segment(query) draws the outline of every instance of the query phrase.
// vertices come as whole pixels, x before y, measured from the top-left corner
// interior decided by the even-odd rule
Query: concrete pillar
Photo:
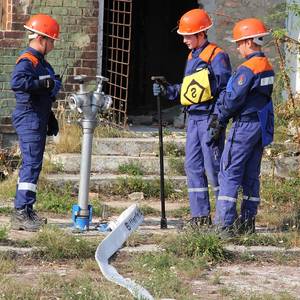
[[[299,53],[292,53],[286,49],[285,49],[287,69],[289,73],[291,81],[291,86],[294,94],[295,93],[300,93],[300,57]],[[295,14],[295,13],[289,10],[288,15],[286,22],[286,27],[288,32],[288,36],[298,41],[300,41],[300,17],[296,15]],[[300,5],[300,0],[287,0],[287,4],[296,4]]]

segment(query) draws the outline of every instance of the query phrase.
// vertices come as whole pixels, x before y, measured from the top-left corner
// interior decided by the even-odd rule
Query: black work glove
[[[54,111],[51,111],[48,122],[47,133],[48,136],[54,136],[52,135],[56,136],[58,134],[59,130],[58,122],[53,112]]]
[[[221,124],[217,117],[217,115],[212,115],[211,119],[208,125],[208,134],[209,138],[207,142],[205,143],[209,146],[210,146],[214,143],[217,143],[219,140],[225,127],[223,124]]]
[[[50,91],[54,88],[55,84],[54,80],[53,79],[49,77],[50,78],[47,78],[39,79],[38,84],[39,84],[39,88],[41,89],[45,89],[49,91]]]

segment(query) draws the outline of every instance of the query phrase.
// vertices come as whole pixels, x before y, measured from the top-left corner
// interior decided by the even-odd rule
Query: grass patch
[[[157,179],[153,181],[147,181],[142,178],[138,176],[133,176],[135,177],[120,178],[117,183],[115,187],[113,188],[112,193],[115,194],[124,195],[124,196],[134,192],[143,192],[146,198],[147,197],[159,197],[160,195],[160,183],[159,179]],[[170,181],[166,180],[165,183],[165,197],[169,197],[174,196],[175,193],[173,183]]]
[[[10,207],[0,207],[0,214],[6,215],[10,215],[11,214],[13,209]]]
[[[165,245],[166,251],[175,255],[186,258],[197,258],[202,257],[208,262],[219,262],[227,260],[230,256],[228,251],[223,248],[223,243],[216,234],[205,232],[194,231],[190,230],[178,235],[178,236],[167,241]]]
[[[0,182],[0,200],[1,200],[7,203],[8,199],[15,197],[17,178],[17,174],[12,174],[14,175],[10,175],[6,180]]]
[[[127,130],[114,127],[107,125],[103,126],[103,125],[96,127],[94,136],[97,138],[134,138],[138,136],[134,133]]]
[[[99,300],[118,299],[130,300],[132,297],[127,290],[111,283],[99,276],[95,277],[94,273],[85,273],[84,275],[80,274],[76,274],[76,276],[66,277],[67,276],[62,277],[55,274],[40,274],[39,279],[31,283],[25,283],[19,280],[8,277],[1,280],[1,298],[6,299],[15,300],[22,299],[26,300],[39,299],[67,299],[88,300],[95,299]],[[46,295],[52,295],[50,296],[44,296]]]
[[[165,142],[164,145],[164,154],[165,156],[180,157],[185,156],[185,149],[174,142]]]
[[[45,226],[37,235],[32,241],[33,245],[34,245],[40,249],[35,255],[44,259],[51,261],[59,259],[84,259],[93,257],[95,252],[96,247],[96,243],[92,243],[79,237],[68,234],[64,231],[56,227],[49,226]]]
[[[180,208],[179,208],[172,210],[171,209],[168,213],[168,216],[171,216],[175,218],[182,218],[186,217],[190,215],[190,207],[188,206]]]
[[[138,272],[138,281],[151,292],[156,299],[164,298],[187,299],[198,299],[193,297],[191,292],[188,286],[176,272],[176,266],[178,262],[178,259],[172,255],[168,253],[160,253],[159,255],[151,254],[147,254],[139,255],[134,259],[133,264],[135,272]]]
[[[39,187],[37,193],[37,197],[38,201],[36,202],[36,206],[37,210],[46,211],[55,213],[64,214],[67,212],[71,212],[72,206],[73,204],[77,203],[77,199],[71,196],[72,194],[72,185],[70,184],[65,185],[64,188],[60,188],[44,180],[39,180]]]
[[[258,217],[258,222],[274,226],[281,229],[288,230],[299,230],[300,226],[300,204],[299,200],[300,188],[300,178],[287,179],[275,178],[264,176],[261,181],[261,194],[262,202]]]
[[[17,263],[15,259],[11,258],[5,254],[0,253],[0,282],[1,280],[1,275],[7,273],[15,271],[17,266]]]
[[[57,173],[60,173],[64,171],[63,164],[62,164],[58,162],[54,162],[48,159],[44,159],[43,164],[41,175]]]
[[[134,176],[142,176],[144,174],[142,169],[140,165],[135,163],[130,163],[126,164],[123,164],[118,166],[118,172],[121,174],[126,174]]]
[[[141,207],[140,205],[140,210],[141,210],[144,216],[148,216],[150,215],[155,216],[159,216],[160,214],[160,210],[158,210],[147,205],[142,205]]]
[[[183,158],[171,157],[168,159],[168,163],[170,170],[170,174],[173,175],[180,175],[185,176],[184,160]]]
[[[234,244],[242,245],[247,246],[273,246],[290,248],[291,246],[295,246],[295,244],[298,244],[297,240],[299,241],[300,239],[299,234],[296,233],[291,235],[287,234],[280,233],[278,234],[256,234],[244,235],[240,236],[233,240]]]
[[[8,234],[7,229],[5,226],[0,226],[0,242],[7,239]]]
[[[55,149],[56,153],[79,153],[81,149],[81,143],[82,131],[80,126],[74,124],[70,125],[68,124],[64,124],[64,125],[60,127],[59,139],[57,144],[55,145]]]

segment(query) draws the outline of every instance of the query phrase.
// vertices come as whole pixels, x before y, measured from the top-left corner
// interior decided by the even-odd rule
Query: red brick
[[[25,32],[23,31],[6,31],[4,34],[5,38],[10,39],[23,39],[25,35]]]
[[[95,51],[85,51],[84,53],[83,51],[81,58],[84,59],[96,59],[97,57],[97,52]]]
[[[97,61],[95,60],[83,60],[82,63],[82,67],[95,68],[97,65]]]
[[[89,68],[75,68],[75,73],[76,75],[80,75],[95,76],[96,74],[96,65],[93,69]]]
[[[0,43],[0,47],[3,48],[17,48],[21,46],[22,42],[22,40],[17,40],[11,39],[13,40],[1,40]]]
[[[20,31],[24,30],[24,24],[22,23],[13,22],[11,26],[11,29],[16,31]]]

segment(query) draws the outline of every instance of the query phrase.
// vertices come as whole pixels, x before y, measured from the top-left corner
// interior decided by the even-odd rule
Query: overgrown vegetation
[[[4,226],[0,226],[0,242],[6,239],[7,239],[7,228]]]
[[[262,223],[266,225],[275,226],[280,229],[299,230],[300,226],[300,204],[299,200],[300,190],[300,178],[283,179],[279,178],[273,178],[265,176],[262,178],[261,191],[261,195],[262,201],[258,218],[258,222]]]
[[[139,164],[135,163],[130,163],[126,164],[122,164],[118,166],[118,170],[120,174],[126,174],[134,176],[142,176],[144,173],[141,166]]]
[[[135,192],[143,192],[146,198],[147,197],[159,197],[160,193],[160,183],[159,179],[152,181],[147,181],[142,178],[143,177],[137,176],[130,176],[132,177],[122,178],[118,179],[118,183],[117,184],[113,189],[112,193],[122,195],[126,195]],[[168,197],[172,197],[172,196],[176,197],[176,193],[174,189],[174,186],[172,182],[166,179],[165,184],[165,196]]]
[[[95,250],[97,243],[93,243],[80,237],[69,234],[65,231],[56,227],[46,226],[39,232],[32,242],[32,244],[39,248],[36,254],[38,257],[42,257],[43,259],[52,261],[59,259],[83,259],[90,258],[94,256]]]
[[[165,142],[164,145],[164,154],[165,156],[180,157],[185,156],[185,150],[184,148],[179,146],[177,143],[173,142]]]
[[[288,36],[287,28],[282,27],[289,13],[299,16],[300,14],[300,5],[294,1],[290,2],[291,3],[283,2],[278,4],[275,8],[273,13],[268,16],[268,20],[272,21],[274,25],[272,32],[275,48],[277,49],[280,72],[276,74],[276,79],[274,89],[273,98],[277,104],[276,111],[276,115],[279,120],[287,125],[290,124],[295,127],[294,140],[300,144],[300,119],[299,100],[299,96],[293,94],[289,73],[297,71],[298,70],[289,70],[286,63],[286,58],[282,51],[287,51],[291,55],[299,55],[300,51],[300,43],[299,41]],[[287,95],[287,101],[282,101],[283,89]],[[292,24],[298,28],[300,25],[298,20],[298,24]],[[284,127],[280,128],[284,130]]]
[[[185,258],[204,258],[206,262],[211,262],[215,263],[227,260],[230,256],[229,252],[225,250],[223,243],[220,239],[218,235],[213,233],[190,230],[178,235],[173,239],[166,241],[166,251],[177,256]]]

